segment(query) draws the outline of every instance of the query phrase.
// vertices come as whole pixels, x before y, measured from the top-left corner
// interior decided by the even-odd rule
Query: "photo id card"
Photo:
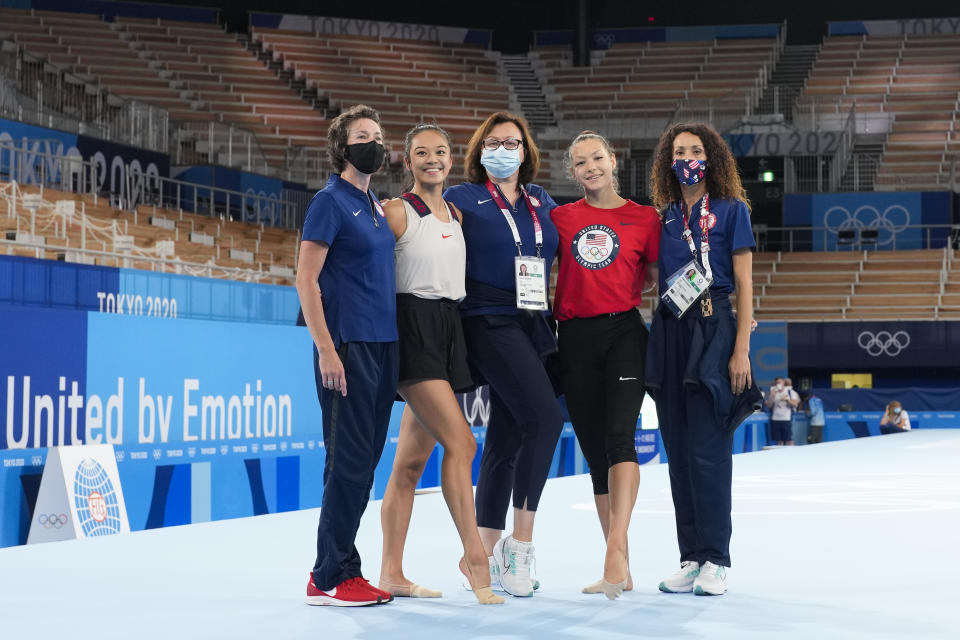
[[[533,310],[547,310],[547,279],[549,275],[546,270],[545,261],[541,258],[530,256],[516,256],[514,269],[516,284],[516,303],[518,308]]]
[[[695,260],[691,260],[688,264],[678,270],[667,279],[667,289],[661,296],[662,303],[663,301],[678,319],[699,299],[704,295],[709,295],[708,291],[713,279],[708,279],[700,266]]]

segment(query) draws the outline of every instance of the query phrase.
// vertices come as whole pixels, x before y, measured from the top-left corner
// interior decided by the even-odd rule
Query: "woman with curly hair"
[[[651,326],[646,365],[646,388],[655,401],[669,470],[682,568],[659,585],[661,592],[692,592],[700,596],[725,594],[731,530],[732,433],[744,418],[760,406],[760,393],[752,377],[749,350],[752,315],[752,235],[749,204],[731,151],[714,128],[704,122],[672,125],[660,138],[650,179],[652,199],[662,219],[658,264],[661,301]],[[735,314],[728,296],[735,292],[737,309]]]

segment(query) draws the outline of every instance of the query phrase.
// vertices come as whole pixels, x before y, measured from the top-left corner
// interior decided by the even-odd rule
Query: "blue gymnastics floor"
[[[439,492],[417,497],[405,568],[409,578],[445,592],[440,600],[399,600],[384,606],[347,610],[303,605],[304,585],[312,562],[317,510],[153,530],[106,538],[0,549],[0,635],[4,638],[530,638],[774,638],[778,640],[910,638],[960,638],[959,581],[955,554],[960,538],[960,432],[923,431],[738,455],[734,459],[734,531],[728,595],[714,598],[660,594],[655,586],[679,564],[665,465],[644,467],[630,538],[635,591],[614,602],[580,593],[580,587],[600,577],[603,549],[587,475],[550,480],[541,503],[535,539],[542,589],[532,598],[510,600],[498,607],[481,607],[460,587],[458,539]],[[380,558],[379,503],[373,502],[364,517],[358,539],[367,577],[376,582]]]

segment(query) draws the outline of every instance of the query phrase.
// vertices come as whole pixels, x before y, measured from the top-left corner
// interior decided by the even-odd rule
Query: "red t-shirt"
[[[559,268],[554,306],[554,315],[558,321],[624,311],[641,304],[643,283],[647,265],[657,262],[660,239],[660,220],[654,207],[639,205],[630,200],[616,209],[602,209],[591,206],[582,199],[576,202],[560,206],[553,210],[551,217],[558,230],[560,240],[557,253]]]

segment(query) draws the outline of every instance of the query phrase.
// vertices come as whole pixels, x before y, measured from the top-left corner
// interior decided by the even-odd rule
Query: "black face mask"
[[[344,158],[349,161],[359,172],[369,175],[374,173],[382,166],[386,151],[383,145],[375,141],[363,143],[357,143],[346,145]]]

